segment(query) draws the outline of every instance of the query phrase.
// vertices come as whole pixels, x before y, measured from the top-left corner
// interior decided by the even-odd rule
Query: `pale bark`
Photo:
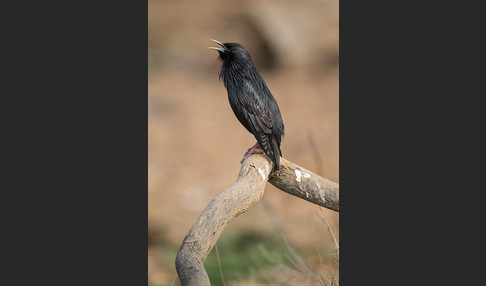
[[[281,157],[280,164],[282,169],[271,172],[273,165],[264,155],[255,154],[243,161],[237,180],[234,185],[217,195],[205,209],[191,228],[183,241],[176,258],[176,268],[182,285],[210,285],[209,279],[203,265],[205,260],[227,224],[233,219],[246,211],[254,205],[262,198],[267,180],[278,189],[318,205],[339,212],[339,185],[323,178]]]

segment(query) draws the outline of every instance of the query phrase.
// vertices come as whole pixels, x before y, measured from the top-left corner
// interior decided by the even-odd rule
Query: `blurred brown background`
[[[217,52],[206,47],[215,46],[210,38],[225,42],[238,42],[246,47],[279,105],[285,125],[285,135],[281,148],[285,158],[335,182],[339,182],[339,96],[338,82],[339,66],[339,6],[337,0],[271,1],[197,1],[193,0],[179,1],[148,0],[148,9],[148,269],[149,285],[180,285],[174,266],[175,255],[186,233],[214,196],[231,186],[236,180],[240,167],[240,160],[247,149],[255,143],[254,137],[238,122],[229,105],[225,88],[218,78],[219,64]],[[339,236],[338,213],[321,208],[282,192],[267,183],[264,198],[255,206],[229,224],[218,241],[219,263],[214,249],[204,264],[214,285],[241,285],[256,285],[268,283],[291,285],[324,285],[317,276],[329,285],[333,277],[338,280],[336,253],[325,223],[327,220],[337,240]]]

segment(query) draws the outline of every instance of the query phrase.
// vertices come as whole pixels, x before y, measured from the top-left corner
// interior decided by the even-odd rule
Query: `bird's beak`
[[[223,48],[212,47],[208,47],[208,48],[216,50],[219,52],[223,52],[227,51],[227,47],[222,43],[216,40],[212,39],[209,39],[212,41],[216,43],[222,47]]]

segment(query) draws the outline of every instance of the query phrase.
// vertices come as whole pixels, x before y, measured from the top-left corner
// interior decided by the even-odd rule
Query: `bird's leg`
[[[261,147],[258,142],[255,145],[248,149],[246,153],[244,155],[240,162],[241,163],[247,158],[253,154],[264,154],[263,149],[261,149]]]

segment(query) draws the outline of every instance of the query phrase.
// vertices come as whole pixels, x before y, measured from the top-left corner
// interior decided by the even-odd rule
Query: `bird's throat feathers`
[[[252,79],[256,75],[260,76],[256,68],[250,60],[245,61],[241,61],[237,59],[233,59],[231,60],[225,60],[223,61],[221,69],[219,73],[219,78],[222,79],[224,84],[226,88],[237,85],[237,83],[241,82],[246,79]]]

